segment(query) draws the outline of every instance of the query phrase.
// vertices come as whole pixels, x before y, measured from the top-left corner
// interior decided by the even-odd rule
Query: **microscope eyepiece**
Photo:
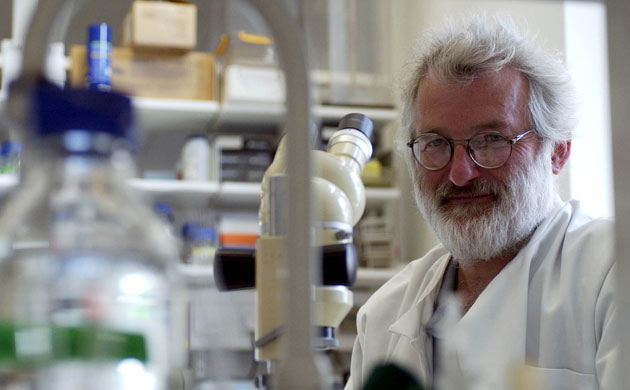
[[[358,113],[351,113],[344,116],[341,120],[338,125],[338,129],[355,129],[361,132],[371,141],[373,141],[374,131],[374,127],[373,123],[371,119],[365,115]]]

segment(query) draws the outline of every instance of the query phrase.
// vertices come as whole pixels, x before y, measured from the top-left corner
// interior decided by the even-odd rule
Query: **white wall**
[[[612,217],[614,213],[612,175],[611,135],[610,131],[608,55],[606,41],[606,24],[605,7],[601,3],[581,1],[567,1],[564,6],[566,49],[566,58],[580,98],[580,121],[573,142],[569,168],[570,176],[570,195],[580,200],[584,209],[589,215]]]

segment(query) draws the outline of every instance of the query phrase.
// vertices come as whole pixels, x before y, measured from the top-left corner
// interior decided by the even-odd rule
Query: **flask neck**
[[[69,141],[67,137],[60,135],[34,139],[26,146],[23,161],[23,179],[27,181],[29,176],[38,177],[38,181],[44,177],[48,180],[52,179],[59,183],[72,181],[89,182],[116,182],[132,177],[135,169],[134,161],[129,151],[119,147],[113,139],[104,138],[83,143],[75,141]],[[68,144],[74,142],[73,146]]]

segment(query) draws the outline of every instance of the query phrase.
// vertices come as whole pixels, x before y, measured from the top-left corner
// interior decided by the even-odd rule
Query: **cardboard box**
[[[114,47],[112,51],[112,88],[138,97],[145,97],[179,99],[216,100],[215,93],[215,81],[214,54],[205,52],[183,52],[175,53],[171,52],[137,51],[129,47]],[[69,77],[70,84],[75,87],[82,87],[87,85],[85,77],[87,68],[85,46],[74,45],[70,51],[71,65]]]
[[[122,45],[146,49],[169,49],[192,50],[196,47],[197,24],[197,5],[182,0],[174,1],[139,1],[134,1],[123,25]]]

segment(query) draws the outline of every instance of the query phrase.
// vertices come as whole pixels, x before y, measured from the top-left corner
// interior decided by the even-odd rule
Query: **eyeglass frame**
[[[513,150],[513,145],[522,139],[527,135],[535,131],[537,129],[530,129],[511,138],[497,131],[483,131],[478,133],[467,139],[459,139],[461,140],[450,139],[438,133],[423,133],[409,141],[407,145],[411,150],[412,155],[414,159],[419,165],[428,170],[433,171],[441,170],[449,164],[453,159],[455,143],[459,143],[466,142],[466,149],[469,156],[474,163],[478,166],[485,169],[497,169],[505,165],[510,158]],[[510,152],[504,162],[497,166],[491,167],[482,166],[473,156],[470,144],[471,139],[483,134],[492,134],[500,136],[510,143]],[[414,144],[416,144],[420,138],[427,135],[436,135],[446,139],[450,146],[450,157],[444,165],[438,168],[430,168],[425,166],[416,155],[414,151]]]

